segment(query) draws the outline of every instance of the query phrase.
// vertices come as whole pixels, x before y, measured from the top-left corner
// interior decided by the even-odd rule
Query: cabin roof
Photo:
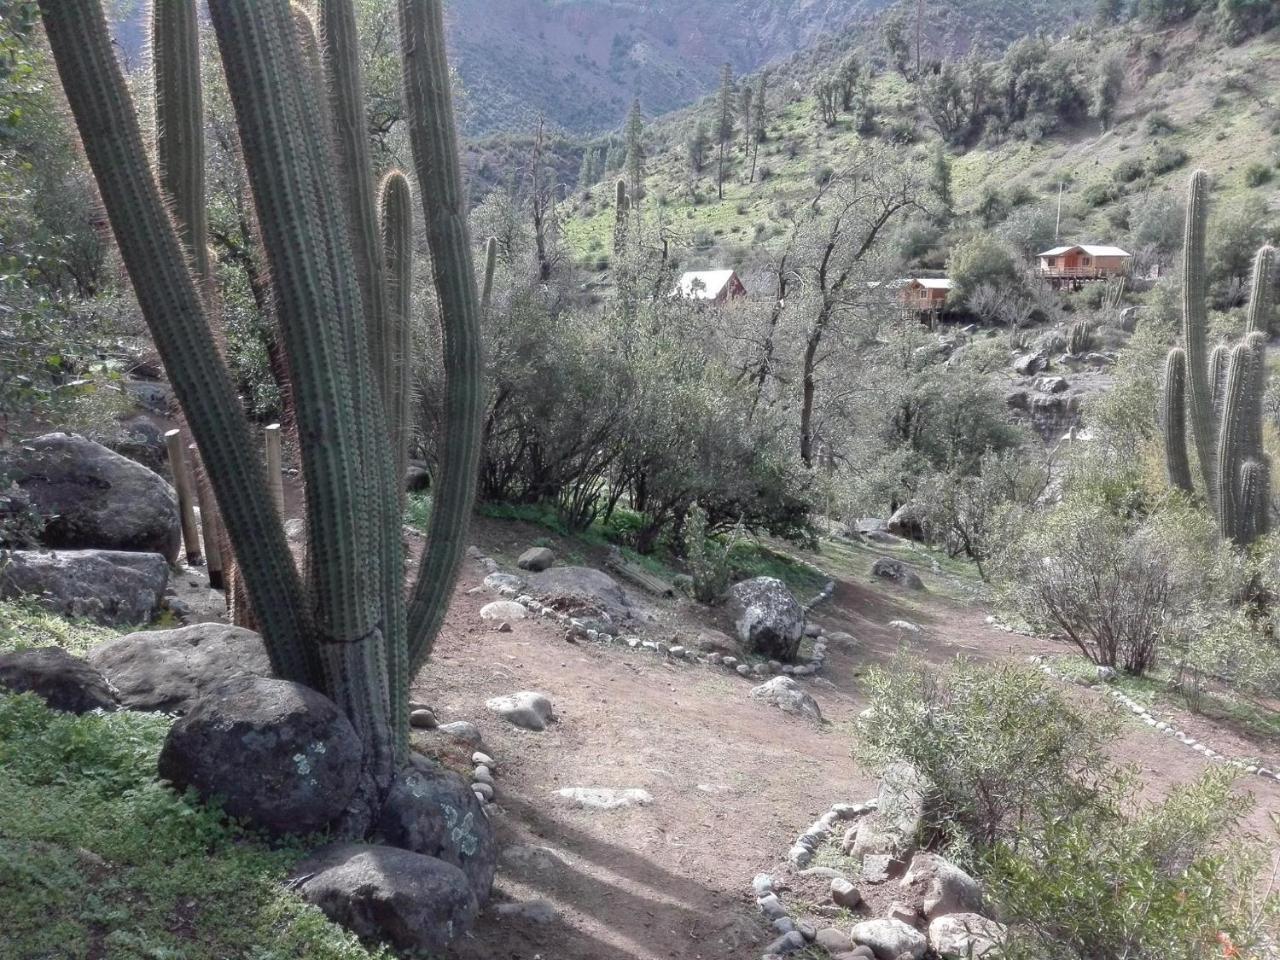
[[[686,272],[680,278],[675,293],[683,298],[714,300],[723,292],[725,288],[737,274],[732,268],[721,270],[697,271]]]
[[[1049,257],[1060,256],[1073,251],[1078,250],[1092,257],[1117,257],[1128,258],[1132,255],[1119,247],[1104,245],[1079,244],[1057,247],[1037,255],[1041,257]]]
[[[952,290],[955,282],[947,278],[903,278],[890,282],[889,286],[895,289],[899,289],[916,285],[929,289],[944,290]],[[868,286],[875,287],[880,286],[880,282],[873,282]]]

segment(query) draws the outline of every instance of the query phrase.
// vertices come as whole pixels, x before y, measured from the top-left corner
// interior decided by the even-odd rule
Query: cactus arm
[[[1206,346],[1208,326],[1207,295],[1207,275],[1205,251],[1208,211],[1209,175],[1200,169],[1192,175],[1188,198],[1184,247],[1183,293],[1184,335],[1188,373],[1188,405],[1195,446],[1209,501],[1215,503],[1218,493],[1215,478],[1215,449],[1217,441],[1212,396],[1208,373]]]
[[[1230,357],[1230,349],[1224,344],[1217,344],[1209,355],[1208,373],[1211,396],[1214,412],[1220,414],[1226,377],[1227,368]]]
[[[401,563],[399,547],[382,551],[385,521],[377,511],[386,500],[381,479],[390,475],[390,455],[381,408],[369,402],[371,375],[359,291],[316,94],[307,84],[303,56],[287,0],[212,0],[208,6],[218,39],[274,283],[277,318],[290,360],[307,497],[308,556],[315,639],[323,673],[323,690],[341,706],[366,745],[366,763],[376,784],[388,779],[396,756],[388,691],[387,645],[403,641],[395,604],[386,604],[385,580]]]
[[[388,305],[384,282],[383,244],[380,234],[365,109],[364,90],[355,12],[352,0],[319,0],[317,7],[321,52],[328,95],[334,152],[338,163],[343,201],[367,329],[368,345],[382,401],[388,410],[395,404],[387,389],[391,373],[385,365],[388,350],[384,340],[388,330],[385,320]]]
[[[1221,536],[1225,540],[1241,542],[1240,472],[1244,462],[1244,454],[1248,429],[1247,420],[1253,352],[1248,345],[1242,343],[1233,348],[1227,375],[1222,420],[1219,432],[1217,459],[1217,512]]]
[[[1261,461],[1248,460],[1241,467],[1239,500],[1242,514],[1239,542],[1242,545],[1247,545],[1269,532],[1270,465],[1266,458]]]
[[[1268,245],[1259,249],[1256,255],[1252,274],[1251,291],[1246,327],[1246,333],[1254,333],[1269,334],[1273,298],[1272,294],[1275,281],[1276,249]]]
[[[1173,348],[1167,357],[1163,399],[1163,418],[1167,474],[1169,482],[1174,488],[1190,493],[1194,491],[1186,445],[1185,400],[1186,362],[1185,352],[1180,348]]]
[[[323,83],[324,74],[318,32],[314,19],[309,10],[296,0],[290,3],[290,9],[302,54],[303,62],[308,82],[318,89]]]
[[[150,168],[139,124],[113,51],[106,20],[98,0],[42,0],[40,8],[57,69],[140,306],[199,447],[241,565],[251,579],[273,668],[281,676],[305,682],[315,679],[315,663],[306,641],[310,631],[304,593],[269,495],[262,462],[245,454],[254,446],[235,391],[218,351],[185,253]]]
[[[411,438],[413,345],[412,330],[413,234],[412,194],[407,178],[400,171],[392,171],[384,179],[380,188],[380,215],[389,307],[387,314],[388,330],[383,342],[388,355],[383,360],[384,368],[391,374],[388,382],[391,404],[387,409],[391,445],[395,459],[395,475],[401,479],[400,492],[407,471],[408,451]]]
[[[429,655],[446,610],[460,566],[477,483],[482,442],[483,368],[480,315],[467,214],[467,196],[462,182],[445,44],[441,0],[398,0],[410,134],[434,268],[434,280],[440,313],[446,377],[445,428],[427,546],[413,591],[408,620],[409,664],[414,673]]]
[[[210,282],[211,272],[208,246],[203,95],[200,68],[199,28],[195,0],[161,0],[154,4],[152,18],[152,44],[155,79],[156,141],[160,183],[169,203],[194,274],[202,284]]]

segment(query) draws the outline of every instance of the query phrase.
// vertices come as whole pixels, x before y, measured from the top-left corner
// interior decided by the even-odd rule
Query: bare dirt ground
[[[453,953],[460,960],[701,960],[758,956],[770,937],[750,897],[750,878],[759,871],[787,872],[782,859],[796,836],[836,801],[860,801],[876,794],[876,780],[851,760],[851,722],[866,703],[858,679],[870,665],[890,660],[905,643],[912,655],[940,664],[960,655],[984,659],[1023,659],[1033,653],[1062,653],[1063,647],[1006,632],[986,623],[986,611],[931,592],[912,594],[871,583],[869,577],[841,577],[834,596],[815,616],[823,626],[853,634],[854,644],[832,644],[824,680],[807,684],[828,719],[820,728],[748,698],[753,682],[713,667],[665,660],[649,652],[567,643],[559,630],[542,620],[518,620],[508,634],[481,620],[478,609],[494,597],[480,586],[485,571],[469,560],[434,657],[415,683],[415,698],[432,703],[443,722],[465,719],[478,723],[497,766],[499,812],[494,815],[503,846],[521,846],[519,862],[504,859],[493,904],[472,936]],[[1179,743],[1129,720],[1114,749],[1116,761],[1136,766],[1153,796],[1198,776],[1209,763]],[[553,698],[559,722],[543,734],[520,731],[486,712],[485,699],[522,690],[540,690]],[[642,788],[653,796],[652,805],[604,812],[576,809],[553,795],[562,787]],[[1257,800],[1245,828],[1267,838],[1270,812],[1280,812],[1280,784],[1248,776],[1239,786]],[[472,540],[501,559],[536,536],[533,531],[480,522]],[[1228,756],[1257,755],[1258,745],[1208,723],[1179,716],[1179,723]],[[549,922],[499,914],[500,904],[550,900],[558,916]],[[694,634],[698,625],[670,606],[658,612],[669,635],[674,625]],[[887,624],[900,618],[920,625],[920,634],[905,634]],[[1077,695],[1102,707],[1103,694],[1081,688]]]

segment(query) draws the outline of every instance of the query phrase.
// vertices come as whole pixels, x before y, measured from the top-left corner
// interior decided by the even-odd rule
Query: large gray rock
[[[115,693],[101,673],[85,661],[58,647],[44,647],[0,654],[0,689],[15,693],[29,692],[41,697],[51,709],[80,714],[96,709],[111,711],[118,707]]]
[[[624,620],[632,614],[630,604],[623,590],[616,580],[604,572],[589,567],[560,566],[534,573],[526,579],[530,592],[545,598],[575,601],[602,610],[616,620]]]
[[[778,676],[751,690],[751,698],[774,705],[786,713],[809,718],[821,722],[823,718],[820,708],[816,701],[803,687],[789,676]]]
[[[135,625],[147,623],[159,612],[169,575],[169,565],[160,554],[102,550],[67,550],[48,553],[36,551],[12,551],[5,555],[6,564],[0,565],[0,599],[29,596],[48,609],[67,617],[89,619],[104,625]]]
[[[975,913],[956,913],[939,917],[930,923],[928,933],[929,946],[943,960],[976,960],[989,955],[996,956],[1006,933],[1004,926],[992,920]]]
[[[534,547],[525,551],[518,559],[517,564],[519,568],[530,571],[537,572],[545,571],[553,566],[556,558],[554,551],[545,547]]]
[[[173,488],[155,472],[97,443],[76,435],[54,432],[0,453],[0,476],[24,490],[46,522],[42,542],[54,548],[123,550],[160,554],[172,563],[177,561],[181,536],[177,499]]]
[[[876,810],[861,820],[849,854],[856,858],[885,855],[904,860],[915,848],[924,820],[927,783],[924,777],[908,763],[896,763],[887,768],[883,774]]]
[[[539,692],[525,691],[502,697],[492,698],[486,702],[486,707],[492,712],[516,726],[531,731],[542,731],[555,719],[552,701],[544,694]]]
[[[199,697],[228,680],[243,676],[271,676],[272,669],[265,645],[257,633],[239,627],[220,623],[202,623],[171,630],[138,632],[103,642],[89,652],[88,659],[118,690],[121,704],[130,709],[182,714],[188,712]]]
[[[927,853],[917,853],[900,885],[920,901],[922,915],[931,920],[947,914],[980,912],[983,906],[982,890],[977,881],[961,868],[942,857]]]
[[[173,724],[159,756],[159,774],[180,790],[190,787],[205,801],[220,797],[225,812],[277,835],[310,833],[324,828],[344,811],[357,789],[363,751],[361,743],[349,721],[327,697],[299,684],[282,680],[246,676],[229,680],[196,701],[188,713]]]
[[[920,960],[928,949],[928,943],[924,935],[914,928],[895,918],[881,918],[860,923],[854,926],[851,937],[856,944],[868,946],[879,960],[899,960],[904,957]]]
[[[420,755],[410,756],[410,766],[397,777],[383,806],[377,828],[381,839],[389,845],[433,857],[463,869],[479,904],[483,906],[489,898],[498,859],[498,848],[493,829],[471,787],[458,775],[437,766]]]
[[[917,590],[924,590],[924,584],[920,577],[902,561],[891,558],[882,557],[875,561],[872,568],[872,575],[878,578],[888,580],[908,589]]]
[[[924,510],[917,504],[908,503],[898,508],[891,516],[887,524],[888,533],[907,539],[920,540],[924,538]]]
[[[759,577],[735,584],[730,588],[727,608],[739,640],[746,651],[782,661],[795,660],[805,628],[805,611],[781,580],[768,577]]]
[[[402,951],[418,951],[440,956],[473,926],[480,908],[466,876],[458,867],[422,854],[396,848],[363,844],[335,844],[317,851],[294,867],[292,884],[297,893],[337,923],[365,939],[385,941]]]

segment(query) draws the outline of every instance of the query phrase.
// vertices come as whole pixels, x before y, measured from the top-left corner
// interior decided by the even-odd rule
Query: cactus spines
[[[483,370],[480,306],[474,270],[465,191],[459,161],[441,0],[398,0],[410,135],[434,269],[433,273],[440,313],[446,377],[445,413],[447,422],[426,548],[410,606],[408,630],[409,669],[414,672],[428,657],[443,618],[465,548],[465,536],[474,501],[482,442]]]
[[[1211,395],[1214,409],[1220,415],[1227,370],[1230,357],[1230,348],[1220,343],[1213,348],[1209,358],[1209,378]]]
[[[1188,197],[1184,246],[1183,290],[1184,338],[1188,369],[1188,406],[1195,445],[1209,501],[1213,504],[1217,495],[1214,472],[1216,437],[1213,404],[1206,353],[1208,323],[1205,245],[1208,216],[1209,174],[1199,169],[1192,175]]]
[[[1275,281],[1276,249],[1268,245],[1258,249],[1254,263],[1251,284],[1251,292],[1246,327],[1246,333],[1270,333],[1270,317],[1273,304],[1272,292]]]
[[[1072,325],[1069,340],[1068,350],[1071,355],[1078,356],[1088,352],[1092,344],[1092,325],[1087,321],[1078,321]]]
[[[156,148],[161,186],[167,198],[194,273],[203,285],[211,278],[207,220],[204,117],[198,16],[196,0],[160,0],[152,6],[152,45],[154,69]]]
[[[1186,369],[1186,356],[1182,348],[1173,348],[1167,358],[1164,384],[1163,417],[1167,474],[1170,484],[1177,489],[1190,493],[1194,489],[1186,446],[1185,395]]]
[[[1240,531],[1240,541],[1247,544],[1269,533],[1270,497],[1270,462],[1266,457],[1261,460],[1249,460],[1242,465],[1240,473],[1240,497],[1242,524]]]
[[[413,274],[413,228],[412,193],[408,180],[401,171],[393,170],[385,176],[379,190],[379,207],[386,276],[388,308],[386,315],[387,331],[379,338],[386,353],[380,364],[387,373],[387,416],[396,474],[401,480],[402,494],[412,433],[413,365],[412,296]]]
[[[1232,349],[1224,394],[1222,419],[1219,431],[1217,465],[1218,511],[1220,534],[1224,539],[1240,542],[1240,472],[1244,462],[1243,455],[1247,445],[1247,411],[1250,404],[1249,396],[1253,355],[1252,350],[1242,342]]]
[[[616,184],[615,197],[615,211],[614,250],[615,256],[620,256],[625,252],[628,238],[628,222],[629,204],[625,179],[619,179]]]

